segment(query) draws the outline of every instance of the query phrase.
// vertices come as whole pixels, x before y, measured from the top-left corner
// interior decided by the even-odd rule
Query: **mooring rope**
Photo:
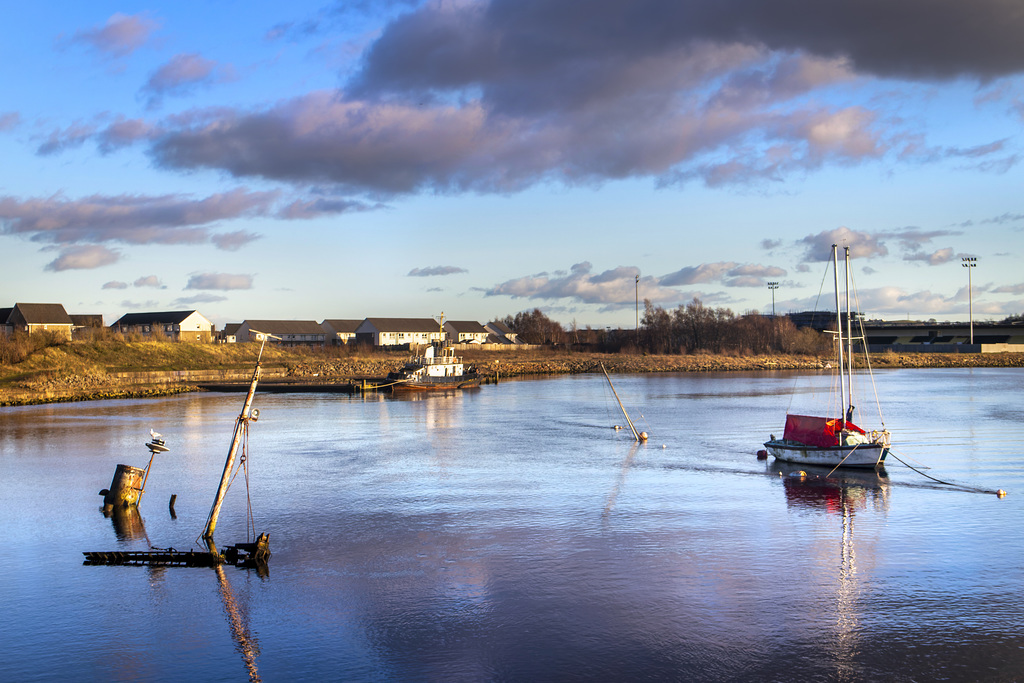
[[[910,469],[935,482],[944,485],[951,486],[966,492],[972,492],[996,495],[1000,497],[1005,496],[1005,491],[1001,489],[995,490],[974,487],[941,480],[926,473],[918,469],[907,463],[890,451],[889,455]]]

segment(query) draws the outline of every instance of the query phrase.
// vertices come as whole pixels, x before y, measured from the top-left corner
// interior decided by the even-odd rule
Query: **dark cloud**
[[[756,287],[765,286],[766,278],[773,277],[780,277],[787,274],[786,270],[772,266],[765,266],[754,264],[738,264],[734,262],[717,262],[688,267],[662,277],[659,282],[662,286],[671,287],[704,283],[719,282],[731,287]]]
[[[97,243],[111,241],[135,244],[196,244],[210,242],[209,226],[219,221],[241,217],[267,215],[278,194],[273,192],[249,192],[243,188],[197,200],[179,195],[147,196],[130,195],[110,196],[94,196],[73,200],[57,195],[44,198],[23,200],[12,197],[0,197],[0,234],[28,235],[33,240],[65,244],[86,242]]]
[[[332,184],[343,194],[364,193],[380,197],[419,192],[516,192],[538,183],[595,184],[618,178],[648,177],[663,185],[699,181],[713,186],[780,181],[788,174],[832,164],[854,164],[884,156],[897,145],[899,134],[873,110],[854,106],[826,106],[808,95],[856,77],[847,58],[834,55],[819,56],[795,50],[775,54],[759,40],[717,40],[672,22],[675,17],[706,19],[679,9],[678,3],[597,3],[583,11],[572,3],[431,3],[394,19],[366,52],[362,70],[340,91],[313,92],[260,110],[211,109],[165,120],[150,152],[158,165],[177,170],[211,169],[299,185]],[[721,14],[711,5],[706,13]]]
[[[229,65],[220,65],[195,53],[177,54],[154,72],[140,91],[150,106],[158,105],[163,97],[172,95],[177,96],[186,95],[201,87],[236,79],[234,69]]]
[[[136,302],[129,300],[123,300],[120,305],[123,308],[131,310],[138,310],[143,309],[154,310],[161,306],[160,302],[154,300],[150,300],[142,302]]]
[[[879,237],[894,238],[898,240],[902,248],[914,251],[919,250],[922,246],[931,242],[937,238],[963,235],[962,231],[937,230],[929,231],[925,231],[914,228],[907,228],[905,229],[888,231],[878,234]]]
[[[143,140],[151,139],[157,135],[158,129],[141,119],[128,119],[122,116],[95,134],[95,140],[99,151],[104,155]]]
[[[253,285],[253,276],[246,274],[204,273],[191,275],[185,289],[210,290],[244,290],[251,289]]]
[[[1002,215],[982,220],[981,223],[986,224],[992,223],[997,224],[1002,224],[1024,222],[1024,214],[1003,213]]]
[[[569,273],[539,274],[509,280],[484,291],[485,296],[504,296],[551,301],[565,299],[585,304],[605,304],[605,311],[634,306],[637,297],[658,303],[677,302],[681,295],[677,290],[662,286],[655,277],[641,277],[638,284],[635,279],[640,270],[633,267],[622,267],[591,275],[592,264],[584,262],[573,266]]]
[[[904,255],[903,259],[907,261],[921,261],[931,265],[941,265],[951,262],[956,256],[952,248],[947,247],[930,253],[918,252],[914,252]]]
[[[81,30],[75,33],[69,42],[84,44],[104,54],[114,57],[124,57],[146,44],[153,32],[159,27],[159,23],[146,14],[127,15],[115,13],[102,26]]]
[[[110,289],[128,289],[128,284],[124,282],[118,281],[109,281],[100,288],[105,290]]]
[[[804,259],[811,262],[822,261],[829,261],[832,257],[832,244],[840,246],[839,257],[843,255],[842,248],[849,245],[851,258],[869,258],[888,255],[888,249],[878,236],[852,230],[846,227],[841,227],[836,229],[822,232],[802,238],[799,243],[804,244],[806,248]]]
[[[435,267],[418,268],[414,268],[406,275],[410,277],[424,277],[439,276],[470,272],[464,268],[453,266],[433,266]]]
[[[21,120],[20,113],[11,111],[13,112],[0,112],[0,132],[9,131],[14,129],[20,124]]]
[[[227,251],[236,251],[242,247],[252,242],[262,238],[262,235],[242,230],[226,233],[216,234],[211,237],[211,242],[216,245],[219,249]]]
[[[58,129],[51,132],[37,148],[36,153],[41,156],[50,156],[71,149],[80,147],[86,142],[92,139],[97,129],[95,125],[76,122],[64,129]]]
[[[1017,295],[1024,294],[1024,283],[1020,283],[1013,285],[1005,285],[993,288],[990,292],[994,293],[1007,293]]]
[[[191,306],[197,304],[216,303],[228,300],[227,296],[208,294],[201,294],[190,297],[184,297],[176,299],[172,302],[172,306],[177,307]]]
[[[121,255],[119,251],[110,249],[106,247],[97,245],[81,245],[61,248],[58,258],[46,265],[45,270],[57,272],[76,269],[93,269],[112,264],[117,262]]]
[[[167,288],[164,286],[156,275],[150,275],[148,276],[144,276],[139,278],[134,281],[133,286],[137,288],[148,288],[163,289]]]
[[[365,68],[353,87],[379,91],[442,91],[476,86],[499,91],[488,96],[498,99],[522,90],[522,84],[535,81],[569,84],[568,72],[576,73],[576,91],[596,91],[603,71],[614,82],[622,67],[682,52],[700,44],[744,45],[787,53],[804,53],[820,57],[848,59],[857,71],[884,77],[927,79],[967,77],[990,79],[1024,69],[1024,16],[1014,1],[980,0],[966,4],[960,0],[835,0],[825,3],[814,0],[642,0],[631,2],[620,0],[494,0],[488,3],[429,3],[389,24],[366,57]]]
[[[277,216],[285,220],[306,219],[311,219],[326,215],[335,215],[345,213],[363,211],[382,208],[381,204],[372,205],[361,201],[338,198],[318,197],[310,200],[297,200],[283,207],[278,211]]]

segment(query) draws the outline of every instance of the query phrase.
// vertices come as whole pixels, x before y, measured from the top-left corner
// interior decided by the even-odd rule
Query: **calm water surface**
[[[193,546],[209,512],[242,394],[213,394],[0,409],[0,595],[0,680],[344,680],[348,681],[773,680],[1024,680],[1024,453],[1024,372],[1012,369],[886,371],[875,378],[897,456],[934,477],[976,489],[1006,489],[1007,498],[940,485],[893,461],[882,478],[866,473],[827,480],[813,472],[804,480],[754,455],[770,432],[781,432],[787,408],[801,412],[830,378],[786,373],[634,376],[614,377],[618,392],[651,441],[638,447],[610,426],[624,423],[602,375],[508,382],[460,394],[412,397],[259,394],[249,442],[250,488],[257,530],[270,532],[273,554],[268,577],[243,569],[83,567],[81,551]],[[103,516],[100,496],[119,462],[145,467],[150,427],[162,433],[172,451],[157,458],[138,515]],[[244,480],[236,479],[216,533],[221,546],[246,540]],[[866,400],[859,421],[877,427]],[[167,510],[176,493],[176,520]]]

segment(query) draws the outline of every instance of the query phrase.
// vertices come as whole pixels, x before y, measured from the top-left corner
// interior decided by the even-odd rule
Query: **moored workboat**
[[[460,389],[479,386],[479,377],[477,371],[471,366],[466,365],[461,357],[455,355],[452,345],[442,343],[428,346],[422,356],[412,358],[401,370],[388,374],[388,381],[392,383],[393,390],[400,391],[406,390],[413,391],[444,389]]]

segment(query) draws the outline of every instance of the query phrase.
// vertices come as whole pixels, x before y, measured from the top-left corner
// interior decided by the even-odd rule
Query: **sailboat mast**
[[[628,415],[617,393],[602,362],[600,365],[603,372],[615,397],[627,423],[629,426],[636,441],[639,442],[646,439],[646,434],[642,436],[636,429]]]
[[[850,292],[850,247],[844,246],[846,290],[846,327],[847,357],[848,369],[847,373],[849,390],[848,397],[848,401],[844,406],[844,415],[849,416],[849,409],[852,405],[853,397],[853,347],[852,324],[852,316]]]
[[[845,367],[843,342],[842,319],[842,311],[840,301],[839,276],[838,273],[838,248],[836,244],[832,244],[835,291],[836,315],[838,342],[838,362],[840,375],[842,424],[845,429],[845,414],[847,402],[847,391]]]

